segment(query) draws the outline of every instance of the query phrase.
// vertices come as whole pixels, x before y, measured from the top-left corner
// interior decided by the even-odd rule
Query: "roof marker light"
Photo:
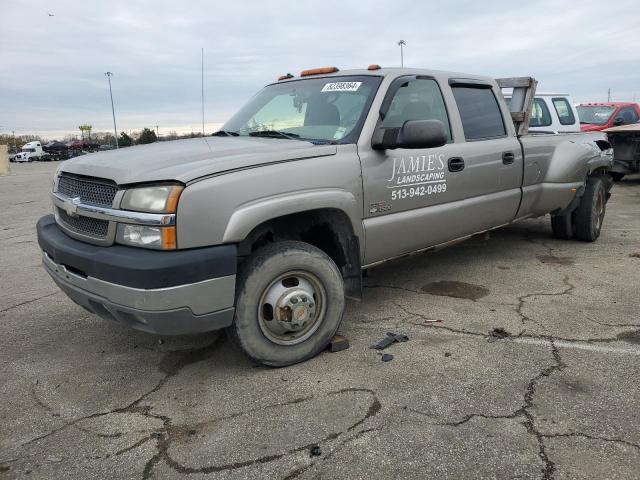
[[[334,73],[339,71],[339,69],[335,67],[321,67],[323,68],[319,68],[303,70],[300,74],[301,77],[322,74]]]
[[[286,80],[287,79],[294,78],[294,75],[290,74],[292,73],[288,73],[279,77],[278,76],[278,81]]]
[[[377,70],[381,69],[381,66],[377,64],[370,64],[367,69],[370,70]]]

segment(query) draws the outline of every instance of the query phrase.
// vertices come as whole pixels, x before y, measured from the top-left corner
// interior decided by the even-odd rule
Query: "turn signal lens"
[[[324,67],[320,68],[303,70],[300,75],[302,77],[314,75],[323,74],[334,73],[339,71],[339,69],[335,67]]]
[[[176,226],[166,227],[162,228],[162,250],[173,250],[177,248],[176,233]]]

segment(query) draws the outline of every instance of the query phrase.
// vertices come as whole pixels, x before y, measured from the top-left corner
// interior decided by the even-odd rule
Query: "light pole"
[[[112,92],[111,84],[110,79],[113,74],[112,72],[105,72],[105,76],[106,76],[108,80],[109,88],[111,103],[113,119],[114,129],[115,140],[116,144],[116,148],[119,149],[118,137],[116,123],[114,107]]]
[[[403,47],[406,46],[406,42],[403,40],[399,40],[397,44],[400,46],[401,60],[401,67],[403,67]]]
[[[204,112],[204,50],[202,46],[201,53],[201,98],[202,120],[202,134],[203,138],[205,135]]]

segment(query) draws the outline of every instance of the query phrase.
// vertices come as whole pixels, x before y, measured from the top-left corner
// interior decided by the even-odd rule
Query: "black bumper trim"
[[[135,288],[153,289],[177,286],[235,274],[236,270],[237,249],[236,245],[224,245],[186,250],[166,251],[156,251],[118,245],[104,247],[93,245],[76,240],[66,235],[57,225],[53,214],[40,218],[37,224],[37,236],[40,247],[52,258],[55,263],[64,265],[82,274],[108,282]]]

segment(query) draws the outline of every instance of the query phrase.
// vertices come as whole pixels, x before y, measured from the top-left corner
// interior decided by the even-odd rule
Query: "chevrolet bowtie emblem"
[[[77,214],[78,206],[81,202],[81,198],[79,197],[75,197],[70,199],[66,199],[64,202],[64,209],[67,214],[72,217],[77,217],[78,215]]]

